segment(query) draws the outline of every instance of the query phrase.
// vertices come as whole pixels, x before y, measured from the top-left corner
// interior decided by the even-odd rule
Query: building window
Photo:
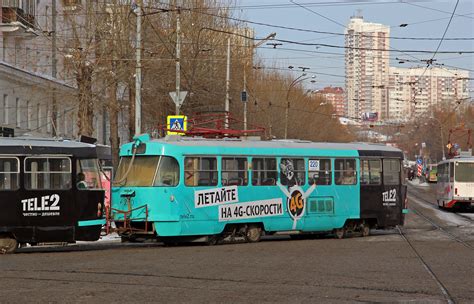
[[[20,128],[21,126],[21,109],[20,98],[17,97],[16,100],[15,105],[16,119],[15,124],[16,122],[16,127]]]
[[[8,104],[8,95],[4,93],[0,110],[1,115],[1,119],[0,123],[7,124],[8,124],[8,111],[9,113]]]

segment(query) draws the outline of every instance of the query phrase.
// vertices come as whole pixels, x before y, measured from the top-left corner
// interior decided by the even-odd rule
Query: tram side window
[[[257,186],[261,186],[276,185],[277,175],[277,168],[276,163],[277,163],[275,158],[252,158],[252,185]]]
[[[291,185],[289,186],[298,185],[304,185],[306,177],[305,171],[306,171],[305,167],[305,163],[304,159],[288,158],[282,158],[280,162],[280,181],[282,185]]]
[[[222,179],[221,181],[223,186],[230,186],[235,185],[240,186],[248,184],[248,163],[247,158],[222,158]]]
[[[154,184],[154,186],[177,186],[179,182],[179,165],[176,159],[172,157],[166,156],[161,156],[159,163],[159,165]]]
[[[25,188],[29,190],[47,190],[45,189],[63,190],[71,188],[71,160],[67,157],[27,157],[25,160]]]
[[[336,185],[354,185],[357,183],[356,160],[354,159],[335,159],[335,177]]]
[[[474,163],[464,162],[456,162],[455,164],[456,168],[456,172],[455,176],[456,182],[467,182],[471,183],[474,182]]]
[[[218,181],[217,160],[216,158],[208,157],[185,157],[185,186],[216,186]]]
[[[309,159],[309,184],[311,185],[315,183],[318,185],[332,185],[331,159]]]
[[[9,190],[15,190],[19,189],[19,160],[16,158],[0,158],[0,191]]]
[[[363,185],[380,185],[381,183],[381,161],[379,160],[361,160],[360,179],[360,183]]]
[[[76,179],[76,187],[80,190],[84,190],[101,189],[102,187],[101,180],[99,172],[98,159],[79,159],[76,164],[78,173]]]
[[[400,183],[400,161],[395,159],[384,159],[383,162],[383,171],[384,185],[399,185]]]

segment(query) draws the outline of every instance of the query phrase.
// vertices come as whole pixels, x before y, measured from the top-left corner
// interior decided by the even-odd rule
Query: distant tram
[[[457,208],[468,208],[474,206],[474,157],[456,157],[440,162],[437,167],[438,176],[437,183],[437,203],[440,208],[452,209]]]
[[[279,233],[302,236],[315,233],[334,233],[339,239],[352,232],[367,236],[371,228],[385,229],[403,224],[406,205],[406,187],[403,183],[402,170],[403,153],[398,149],[382,145],[368,144],[315,143],[304,141],[261,141],[230,139],[206,139],[178,137],[174,136],[153,140],[147,135],[140,135],[134,142],[123,145],[120,151],[120,161],[112,191],[112,213],[122,238],[133,240],[144,237],[155,238],[166,243],[181,241],[203,241],[212,244],[228,238],[240,237],[249,242],[259,242],[261,235]]]
[[[27,243],[34,245],[39,243],[56,242],[94,241],[99,239],[102,226],[105,222],[103,211],[104,205],[104,191],[101,186],[101,182],[99,173],[97,149],[95,145],[86,143],[63,140],[24,138],[0,138],[0,253],[12,253],[20,246]]]

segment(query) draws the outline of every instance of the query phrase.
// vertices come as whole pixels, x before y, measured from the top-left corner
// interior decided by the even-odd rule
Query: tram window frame
[[[282,157],[280,158],[279,169],[279,175],[280,183],[283,185],[291,185],[289,186],[297,185],[301,186],[306,184],[306,163],[304,158],[298,158]],[[296,183],[290,183],[290,182],[287,177],[283,172],[284,168],[289,164],[287,164],[282,163],[288,161],[292,162],[294,176]],[[302,169],[301,167],[302,164]]]
[[[360,162],[360,184],[363,185],[381,185],[382,181],[382,163],[381,159],[361,159]],[[376,166],[371,165],[371,162],[373,165],[376,161],[378,163],[378,167]],[[366,181],[365,176],[369,177]]]
[[[336,158],[334,161],[334,177],[336,185],[357,185],[357,163],[355,158]],[[342,163],[342,166],[337,165]]]
[[[383,159],[383,181],[384,185],[399,185],[401,184],[400,179],[401,167],[401,163],[399,159]],[[396,161],[397,166],[393,166],[392,164],[395,163]],[[394,168],[398,169],[395,171],[391,169],[396,169]],[[395,177],[396,174],[396,179]]]
[[[332,185],[333,181],[332,176],[332,163],[330,158],[310,158],[308,161],[308,184],[313,185],[316,181],[316,185]],[[319,161],[317,166],[318,170],[311,170],[309,163],[312,161]],[[324,164],[324,166],[321,165]]]
[[[438,181],[441,182],[448,182],[449,180],[449,173],[448,175],[449,168],[449,164],[447,163],[443,163],[438,166]]]
[[[160,156],[157,167],[154,179],[153,186],[156,187],[175,187],[179,185],[180,179],[180,167],[179,163],[177,159],[171,156]],[[177,166],[172,170],[168,170],[165,175],[159,175],[162,173],[161,169],[166,165],[168,166],[172,163],[163,162],[163,160],[169,160],[173,161],[172,166]],[[172,167],[170,166],[168,169]],[[170,181],[169,183],[166,181]]]
[[[252,186],[275,186],[278,178],[277,157],[256,157],[252,159],[252,170],[251,168],[252,176]],[[255,169],[261,167],[256,163],[261,161],[263,165],[263,169]]]
[[[19,158],[15,157],[11,157],[4,156],[0,157],[0,163],[3,163],[3,166],[0,167],[0,191],[15,191],[19,189],[20,187],[20,162]],[[8,172],[5,168],[5,163],[1,161],[3,160],[16,160],[16,171],[13,171],[10,166],[10,170]],[[10,187],[6,188],[6,184],[9,183]],[[9,175],[11,176],[6,176]]]
[[[76,179],[76,188],[81,191],[86,190],[103,190],[102,185],[100,171],[99,160],[94,158],[82,158],[76,160],[76,168],[77,172]],[[84,176],[84,180],[81,181],[77,180],[81,172]]]
[[[249,175],[248,164],[249,162],[247,157],[235,157],[221,157],[221,184],[224,186],[247,186],[248,184]],[[243,169],[241,168],[243,164]],[[234,163],[231,162],[234,161]]]
[[[219,175],[217,157],[209,156],[186,156],[184,159],[184,166],[185,186],[191,187],[212,186],[218,186],[218,177]],[[209,160],[208,169],[203,169],[203,160]],[[192,165],[192,170],[188,169],[188,163]],[[206,175],[204,174],[209,174],[208,178],[203,177],[200,175]],[[191,177],[193,177],[193,182],[189,183]],[[189,179],[187,175],[191,173],[190,177]],[[206,183],[203,181],[209,181]],[[191,159],[191,163],[189,162]],[[210,165],[213,164],[213,166]]]
[[[31,156],[29,157],[25,157],[24,162],[24,186],[26,190],[70,190],[72,187],[72,159],[68,156]],[[51,166],[49,164],[51,160],[67,160],[66,169],[68,170],[58,171],[50,170]],[[34,171],[28,168],[32,168],[32,163],[28,162],[34,160],[45,160],[48,165],[48,168]],[[58,176],[61,180],[61,176],[66,179],[62,181],[55,180]],[[43,178],[43,184],[41,187],[39,186],[40,178]],[[33,183],[33,177],[36,177],[37,181]],[[34,183],[36,184],[33,188]]]

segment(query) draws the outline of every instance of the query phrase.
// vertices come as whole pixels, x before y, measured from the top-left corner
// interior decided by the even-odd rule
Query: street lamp
[[[310,77],[304,77],[308,74],[304,73],[302,73],[302,74],[291,82],[287,91],[286,98],[285,120],[285,127],[284,138],[287,139],[288,131],[288,127],[289,109],[290,107],[289,96],[292,88],[298,83],[308,79],[313,78],[312,82],[315,82],[314,78],[316,77],[314,75]]]

